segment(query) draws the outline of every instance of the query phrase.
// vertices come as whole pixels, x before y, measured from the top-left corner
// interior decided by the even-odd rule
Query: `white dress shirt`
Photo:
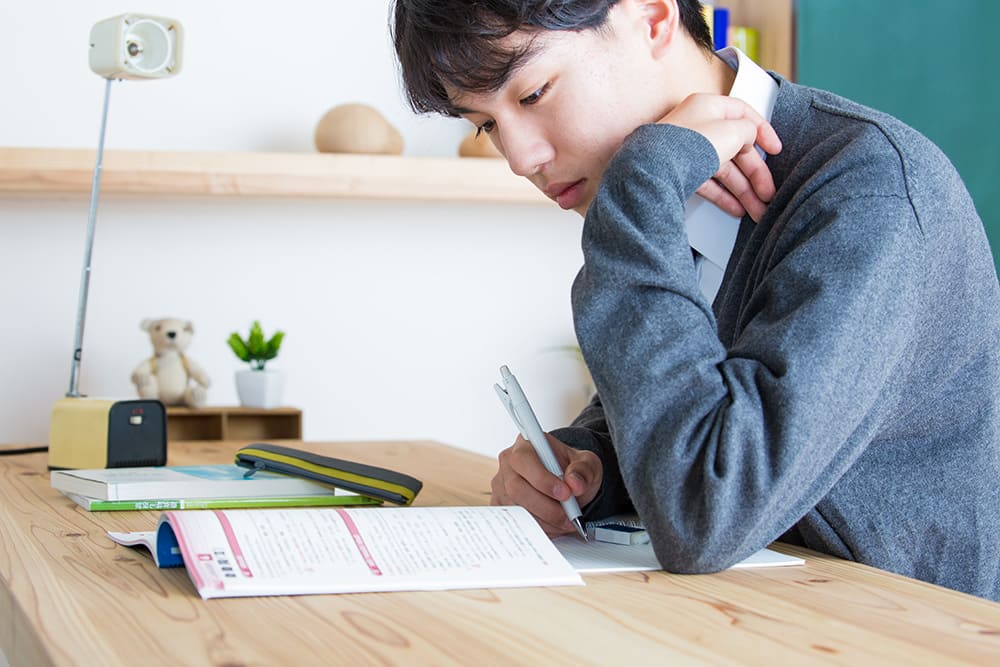
[[[709,301],[713,301],[718,291],[735,242],[741,219],[730,215],[695,193],[686,203],[685,214],[685,225],[690,245],[696,252],[695,259],[700,289]],[[770,121],[778,90],[777,82],[765,71],[741,51],[733,47],[728,47],[716,53],[737,72],[730,96],[737,97],[751,106],[766,119]]]

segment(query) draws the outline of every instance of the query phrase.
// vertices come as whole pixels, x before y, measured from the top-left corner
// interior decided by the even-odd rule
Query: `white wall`
[[[585,373],[572,355],[552,349],[574,344],[568,290],[580,262],[578,217],[544,205],[432,204],[315,200],[104,196],[100,203],[80,389],[91,395],[131,397],[130,370],[152,351],[139,323],[142,318],[175,315],[193,320],[197,331],[189,355],[206,367],[214,382],[208,397],[212,405],[236,404],[232,375],[241,366],[225,345],[228,334],[260,319],[266,331],[284,328],[287,339],[275,367],[288,373],[286,403],[303,408],[305,436],[308,440],[432,438],[492,456],[512,440],[513,428],[491,389],[503,362],[518,374],[548,429],[566,422],[585,401]],[[407,155],[451,156],[470,126],[459,120],[413,116],[401,97],[387,28],[388,2],[217,2],[121,3],[104,1],[37,0],[33,3],[3,3],[0,14],[5,36],[0,42],[0,146],[95,147],[104,82],[87,66],[87,36],[95,21],[131,10],[179,18],[186,30],[184,71],[174,80],[114,83],[106,147],[165,150],[312,151],[313,125],[330,106],[358,100],[379,108],[404,136]],[[0,442],[44,442],[47,437],[49,407],[67,388],[88,202],[85,196],[0,199]]]

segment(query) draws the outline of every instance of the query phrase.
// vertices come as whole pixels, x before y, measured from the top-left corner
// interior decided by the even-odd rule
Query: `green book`
[[[72,493],[65,493],[66,496],[88,511],[182,510],[192,509],[272,508],[343,506],[368,505],[381,505],[380,500],[338,489],[335,494],[308,496],[241,498],[167,499],[133,500],[104,500]]]

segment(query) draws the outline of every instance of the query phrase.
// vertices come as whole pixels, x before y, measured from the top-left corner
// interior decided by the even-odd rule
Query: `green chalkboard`
[[[995,262],[1000,270],[1000,52],[995,41],[1000,33],[1000,1],[990,0],[797,0],[797,80],[804,84],[829,90],[889,113],[915,127],[940,146],[956,166],[971,193],[989,236]]]

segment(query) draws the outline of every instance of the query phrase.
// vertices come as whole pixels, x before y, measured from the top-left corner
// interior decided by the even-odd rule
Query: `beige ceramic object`
[[[315,132],[315,146],[322,153],[347,153],[400,155],[403,150],[403,137],[384,117],[381,113],[369,105],[353,103],[336,106],[329,110],[318,122]]]
[[[499,158],[503,157],[493,144],[488,135],[484,132],[477,137],[475,128],[464,138],[459,147],[459,155],[463,157],[478,157]]]

